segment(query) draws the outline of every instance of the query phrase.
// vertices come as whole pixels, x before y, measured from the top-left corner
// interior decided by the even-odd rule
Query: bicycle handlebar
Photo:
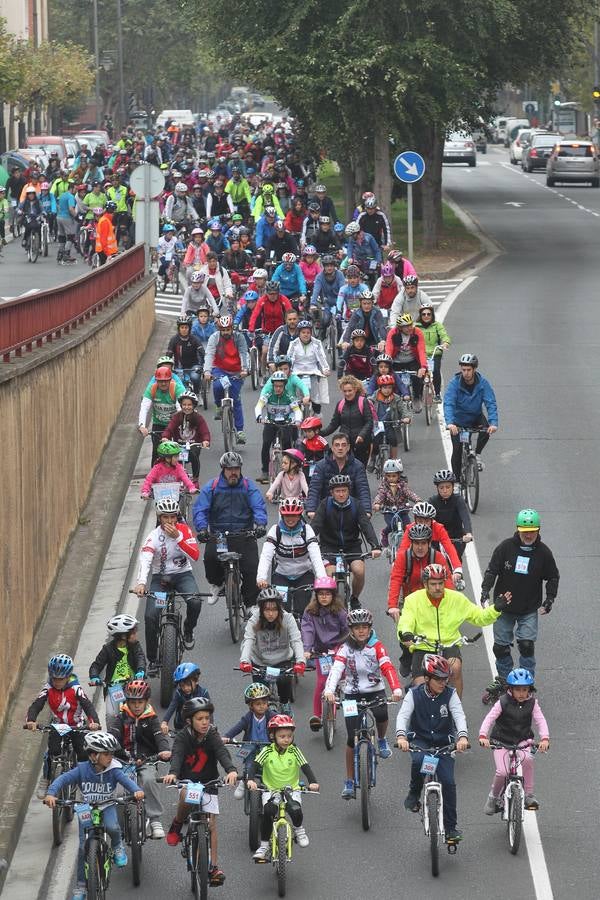
[[[257,666],[252,663],[252,672],[248,673],[243,671],[240,667],[233,667],[233,671],[241,671],[245,675],[255,674],[262,675],[266,675],[267,668],[279,669],[279,675],[274,677],[279,677],[282,675],[290,675],[294,674],[294,668],[293,666],[286,669],[283,669],[278,666],[273,666],[269,667],[265,666]]]
[[[456,741],[442,747],[423,748],[409,741],[409,752],[422,753],[437,756],[448,755],[456,751]],[[467,749],[471,749],[471,745],[467,740]]]
[[[509,751],[516,751],[529,749],[538,750],[540,742],[532,739],[528,739],[518,744],[506,744],[500,741],[492,739],[489,739],[490,749],[503,749]]]
[[[425,643],[434,648],[443,649],[449,649],[455,646],[459,646],[473,644],[482,637],[483,632],[479,632],[470,637],[462,635],[453,642],[448,644],[444,644],[437,641],[432,641],[424,635],[414,634],[410,643],[414,644]]]

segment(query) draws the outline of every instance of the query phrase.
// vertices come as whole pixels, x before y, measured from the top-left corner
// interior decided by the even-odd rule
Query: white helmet
[[[266,279],[268,278],[268,274],[266,270],[261,268],[256,268],[258,269],[255,269],[252,275],[253,279]]]
[[[107,623],[107,629],[110,635],[122,634],[126,634],[134,629],[138,624],[137,619],[130,615],[124,614],[120,614],[110,618]]]
[[[384,464],[383,469],[383,474],[392,474],[396,473],[401,474],[403,473],[403,465],[400,459],[387,459]]]
[[[165,497],[155,502],[155,508],[158,515],[164,514],[167,515],[171,515],[179,513],[179,500],[172,497]]]
[[[346,236],[352,236],[358,234],[360,231],[360,225],[356,222],[351,222],[345,227],[345,232]]]
[[[186,193],[188,189],[186,184],[182,182],[180,182],[175,185],[175,192],[180,193]]]
[[[111,733],[104,731],[94,731],[86,734],[84,738],[84,746],[86,750],[94,752],[109,752],[113,753],[119,750],[120,746],[116,737]]]

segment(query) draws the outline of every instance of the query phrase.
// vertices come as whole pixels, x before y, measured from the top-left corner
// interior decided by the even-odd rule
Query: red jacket
[[[292,208],[287,213],[284,221],[286,230],[291,233],[296,234],[300,234],[302,231],[303,223],[306,216],[306,212],[302,211],[297,216]]]
[[[399,287],[394,279],[388,286],[382,281],[380,292],[377,302],[377,306],[382,309],[387,309],[391,308],[393,301],[399,292]]]
[[[462,566],[455,547],[450,538],[444,525],[432,519],[431,525],[432,531],[432,541],[441,545],[450,562],[453,571],[457,569],[462,570]],[[400,551],[408,549],[410,545],[410,528],[413,526],[409,526],[404,532],[400,547]],[[453,587],[452,583],[449,587]]]
[[[406,550],[400,546],[391,570],[388,597],[388,609],[399,608],[400,591],[404,598],[415,591],[422,589],[422,572],[425,567],[430,564],[430,553],[422,559],[418,559],[412,554],[412,569],[408,579],[405,583],[407,557]],[[441,552],[435,550],[433,562],[446,566],[446,559]],[[445,586],[450,589],[455,589],[451,576],[446,579]]]
[[[427,362],[424,338],[423,333],[421,329],[413,328],[413,334],[417,339],[416,343],[412,348],[412,353],[419,368],[427,369]],[[394,358],[397,352],[394,343],[394,337],[400,333],[400,329],[394,327],[388,333],[386,340],[384,352]]]
[[[188,418],[189,425],[193,427],[194,432],[191,443],[195,443],[210,442],[211,439],[209,430],[206,422],[202,415],[195,411]],[[184,413],[180,411],[173,415],[162,435],[163,439],[183,442],[182,431],[181,431],[184,418]]]
[[[285,312],[293,308],[290,301],[284,294],[279,294],[279,298],[274,303],[269,300],[267,293],[258,299],[258,301],[249,321],[249,330],[253,332],[258,327],[268,334],[273,334],[275,330],[285,323]]]

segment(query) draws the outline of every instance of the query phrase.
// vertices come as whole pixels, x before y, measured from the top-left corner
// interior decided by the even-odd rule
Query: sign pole
[[[402,182],[407,185],[407,219],[408,257],[412,262],[414,255],[413,212],[413,194],[412,185],[420,180],[423,176],[425,172],[425,162],[422,156],[414,151],[407,150],[398,155],[394,161],[393,168],[395,176]]]
[[[407,186],[407,218],[408,240],[408,256],[409,260],[413,261],[413,194],[412,185],[410,182]]]

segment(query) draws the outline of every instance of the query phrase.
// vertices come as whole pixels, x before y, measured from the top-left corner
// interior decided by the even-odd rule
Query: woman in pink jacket
[[[140,496],[145,500],[149,498],[154,484],[180,482],[191,493],[196,493],[197,489],[185,471],[184,467],[179,461],[180,447],[176,442],[163,440],[158,446],[157,453],[159,460],[150,470],[143,483]]]

